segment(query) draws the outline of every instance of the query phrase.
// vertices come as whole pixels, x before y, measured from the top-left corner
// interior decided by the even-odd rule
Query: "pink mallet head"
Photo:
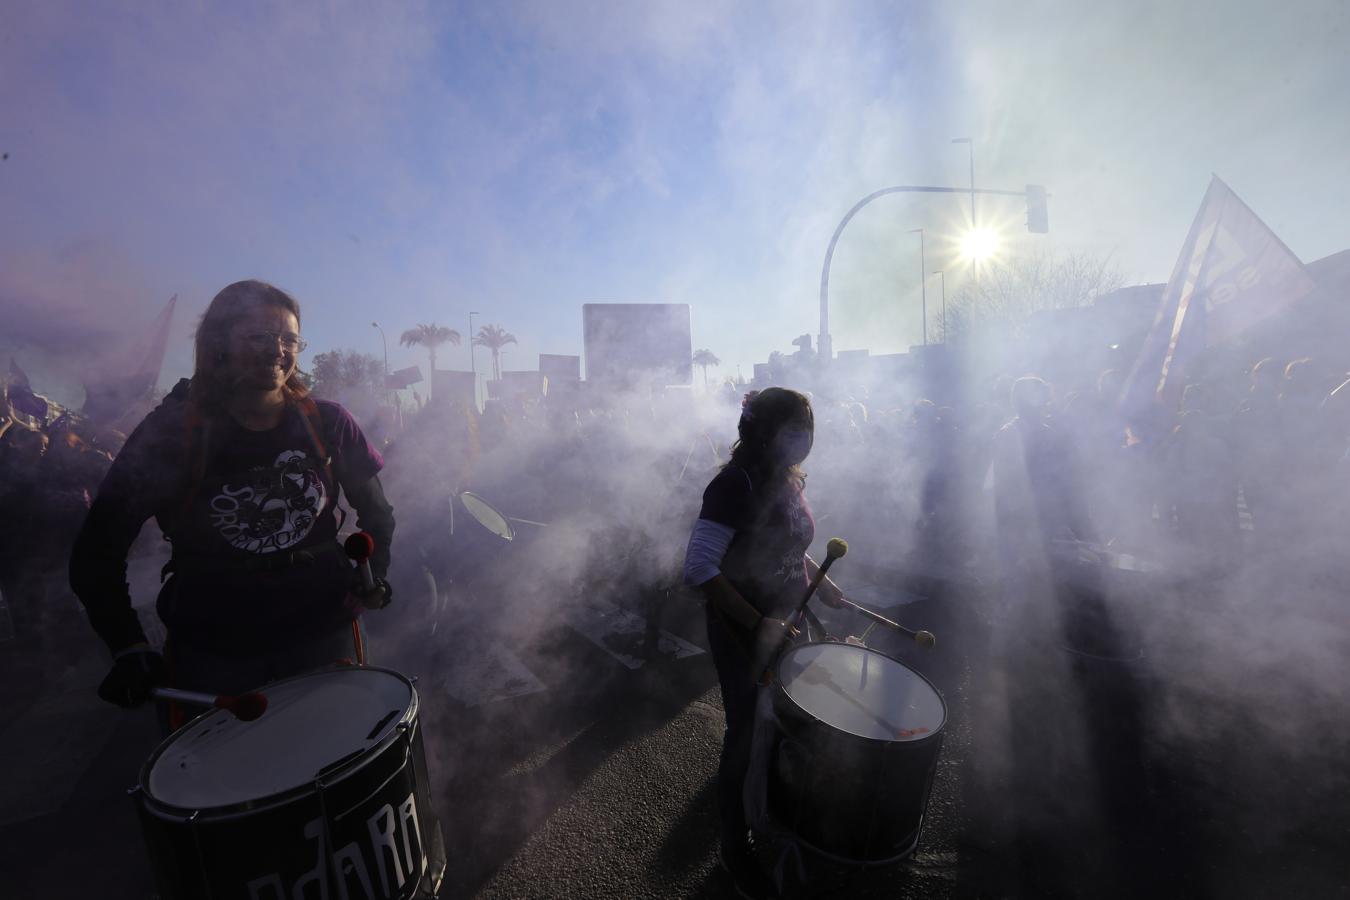
[[[265,713],[268,703],[267,698],[264,694],[256,692],[251,692],[233,696],[222,696],[217,699],[216,706],[231,713],[240,721],[252,721],[257,719]]]

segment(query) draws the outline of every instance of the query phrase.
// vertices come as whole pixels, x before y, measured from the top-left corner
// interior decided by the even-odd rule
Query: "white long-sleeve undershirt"
[[[700,517],[695,523],[686,552],[683,574],[685,584],[696,587],[704,584],[721,573],[720,567],[735,534],[735,529]]]

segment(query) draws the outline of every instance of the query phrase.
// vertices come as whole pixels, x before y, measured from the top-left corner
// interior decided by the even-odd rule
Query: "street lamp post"
[[[926,291],[926,271],[924,237],[924,228],[913,229],[908,233],[918,233],[920,237],[920,263],[922,310],[922,339],[924,347],[928,345],[927,330]]]
[[[388,365],[387,342],[385,333],[381,325],[376,321],[372,321],[371,325],[377,329],[380,333],[382,342],[383,358],[384,390],[387,400],[390,389],[388,379],[389,374]]]
[[[941,278],[941,320],[943,343],[947,342],[948,337],[946,329],[945,316],[945,270],[937,270],[931,274],[938,274]]]
[[[476,368],[476,359],[474,337],[474,330],[473,317],[480,314],[476,311],[470,311],[468,315],[469,319],[469,327],[470,359],[472,378],[472,402],[475,410],[478,411],[478,386]]]
[[[964,193],[965,189],[937,186],[894,186],[875,191],[855,203],[839,222],[828,244],[821,272],[820,291],[820,328],[818,345],[821,361],[828,362],[833,358],[832,341],[829,329],[828,308],[828,288],[832,259],[837,244],[844,229],[859,211],[880,197],[896,193],[908,192],[931,193]],[[1026,197],[1026,191],[1009,191],[990,189],[973,190],[973,158],[972,154],[972,193],[977,193]],[[972,213],[974,208],[972,199]]]
[[[977,227],[976,212],[975,183],[973,157],[973,142],[970,137],[953,139],[951,143],[964,143],[968,146],[969,156],[970,185],[971,197],[971,229],[973,230]]]

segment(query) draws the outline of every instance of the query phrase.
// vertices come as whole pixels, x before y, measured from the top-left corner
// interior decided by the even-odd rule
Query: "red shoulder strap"
[[[192,504],[195,500],[205,475],[209,443],[210,421],[203,413],[197,402],[189,398],[183,423],[184,433],[184,445],[186,449],[189,463],[188,469],[189,473],[188,480],[178,511],[178,518],[171,526],[176,531],[186,520]],[[165,536],[172,539],[172,535]]]
[[[311,442],[317,454],[317,459],[323,462],[324,475],[327,482],[336,491],[338,486],[333,476],[332,459],[322,438],[322,420],[320,411],[314,399],[307,395],[298,401],[301,417]]]

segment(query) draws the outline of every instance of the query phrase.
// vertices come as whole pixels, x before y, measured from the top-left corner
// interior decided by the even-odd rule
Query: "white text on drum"
[[[288,892],[280,874],[274,873],[248,881],[249,900],[310,900],[312,886],[318,886],[316,900],[334,900],[328,886],[330,870],[340,872],[337,895],[338,900],[355,900],[359,897],[380,900],[397,896],[396,892],[409,881],[418,879],[424,874],[426,864],[414,793],[396,807],[386,803],[366,820],[369,843],[364,849],[353,840],[329,855],[325,842],[321,819],[312,819],[303,829],[304,839],[318,842],[318,849],[315,867],[301,875]],[[366,863],[367,858],[373,858],[379,879],[378,886],[371,881]],[[349,882],[355,879],[362,891],[358,894],[349,893]]]

